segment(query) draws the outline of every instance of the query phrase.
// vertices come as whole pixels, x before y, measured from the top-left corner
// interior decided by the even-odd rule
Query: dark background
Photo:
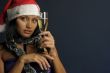
[[[48,11],[49,15],[49,30],[51,31],[55,38],[59,54],[64,65],[67,71],[67,73],[110,73],[110,44],[109,46],[110,42],[110,19],[110,1],[108,0],[38,0],[38,2],[43,12],[44,11]],[[7,0],[0,0],[0,8],[2,11],[3,6]]]

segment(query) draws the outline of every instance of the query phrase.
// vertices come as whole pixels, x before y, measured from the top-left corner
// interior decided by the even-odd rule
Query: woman
[[[66,72],[59,58],[56,47],[55,48],[55,43],[54,39],[52,35],[49,31],[44,31],[40,32],[39,29],[38,21],[40,18],[40,12],[38,4],[33,0],[28,0],[28,3],[27,0],[13,0],[15,1],[9,0],[5,9],[6,12],[6,9],[7,9],[7,17],[8,17],[6,26],[5,30],[6,36],[5,42],[3,42],[0,46],[0,73],[66,73]],[[11,9],[8,9],[6,8],[10,8],[9,7],[11,3]]]

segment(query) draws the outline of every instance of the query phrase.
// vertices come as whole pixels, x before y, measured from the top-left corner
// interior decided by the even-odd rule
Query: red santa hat
[[[7,14],[7,20],[10,21],[16,18],[17,17],[24,15],[33,15],[40,16],[40,8],[38,4],[37,4],[35,0],[8,0],[8,2],[5,6],[3,11],[0,15],[0,32],[2,32],[5,28],[6,23],[5,25],[6,12]]]

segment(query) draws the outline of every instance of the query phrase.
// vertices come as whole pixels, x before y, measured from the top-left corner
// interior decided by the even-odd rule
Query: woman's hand
[[[44,31],[39,35],[41,36],[40,45],[41,48],[48,48],[49,50],[48,54],[53,57],[55,56],[59,56],[58,55],[55,45],[55,41],[52,35],[49,31]],[[46,51],[46,50],[47,49],[43,50]]]
[[[32,53],[34,54],[28,54],[24,55],[19,58],[19,61],[25,64],[26,63],[34,62],[38,63],[41,69],[44,70],[48,70],[46,69],[50,68],[50,65],[47,60],[43,55]],[[52,57],[48,55],[47,57],[49,57],[47,58],[53,60],[53,58]]]

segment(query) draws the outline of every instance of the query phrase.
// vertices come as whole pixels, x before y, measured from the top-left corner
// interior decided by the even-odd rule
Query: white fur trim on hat
[[[40,9],[38,5],[34,4],[25,4],[23,5],[17,6],[11,9],[8,9],[7,11],[8,17],[8,21],[10,21],[15,18],[23,15],[33,15],[40,16]]]
[[[2,24],[1,26],[0,24],[0,32],[3,32],[5,29],[6,24]]]

